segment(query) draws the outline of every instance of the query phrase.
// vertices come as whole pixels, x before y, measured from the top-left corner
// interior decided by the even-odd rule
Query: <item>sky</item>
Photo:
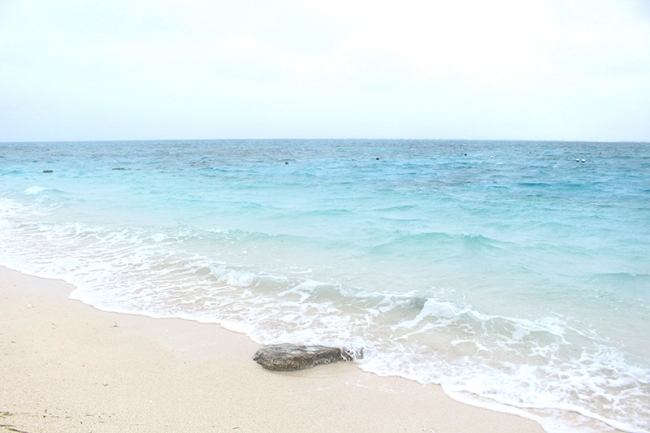
[[[271,138],[391,138],[529,140],[650,141],[650,0],[595,0],[499,1],[477,0],[324,1],[92,0],[0,0],[0,142],[28,141]]]

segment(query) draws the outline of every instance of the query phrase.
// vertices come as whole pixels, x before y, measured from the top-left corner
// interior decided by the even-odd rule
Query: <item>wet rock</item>
[[[266,369],[276,371],[290,371],[311,368],[323,364],[328,364],[340,361],[350,361],[354,359],[354,355],[352,351],[333,347],[319,346],[302,346],[290,344],[279,344],[277,345],[270,345],[262,348],[257,351],[253,358],[256,362]]]
[[[420,311],[424,308],[425,305],[428,300],[428,298],[420,297],[415,297],[410,300],[409,305],[411,307]]]

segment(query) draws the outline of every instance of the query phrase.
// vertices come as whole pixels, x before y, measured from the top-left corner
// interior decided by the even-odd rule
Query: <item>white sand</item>
[[[539,425],[526,419],[461,404],[447,397],[439,386],[420,384],[400,378],[384,378],[363,372],[353,363],[340,363],[292,373],[267,372],[251,360],[258,346],[246,337],[216,326],[174,319],[159,319],[103,312],[66,297],[73,288],[64,282],[31,277],[0,267],[0,426],[26,432],[404,432],[476,432],[523,433],[543,431]]]

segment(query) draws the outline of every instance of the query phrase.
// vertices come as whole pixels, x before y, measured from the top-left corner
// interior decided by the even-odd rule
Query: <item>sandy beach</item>
[[[422,384],[399,378],[387,378],[365,373],[352,363],[340,363],[292,373],[267,372],[251,360],[258,346],[243,335],[231,332],[218,326],[173,319],[158,319],[100,311],[67,297],[73,287],[63,282],[32,277],[0,267],[0,426],[8,431],[35,432],[182,432],[192,431],[287,432],[513,432],[522,433],[543,431],[537,423],[518,417],[461,404],[446,396],[439,386]]]

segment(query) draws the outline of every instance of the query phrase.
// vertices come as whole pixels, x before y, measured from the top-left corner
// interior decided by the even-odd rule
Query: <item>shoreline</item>
[[[74,287],[62,281],[29,276],[0,266],[0,425],[24,432],[156,432],[160,431],[317,432],[369,431],[378,432],[459,432],[540,433],[544,431],[537,422],[517,416],[468,405],[452,399],[437,385],[425,385],[399,377],[383,377],[364,372],[352,363],[341,362],[300,371],[281,373],[264,370],[251,359],[259,346],[246,336],[213,324],[205,324],[182,319],[157,319],[144,316],[101,311],[68,297]]]

